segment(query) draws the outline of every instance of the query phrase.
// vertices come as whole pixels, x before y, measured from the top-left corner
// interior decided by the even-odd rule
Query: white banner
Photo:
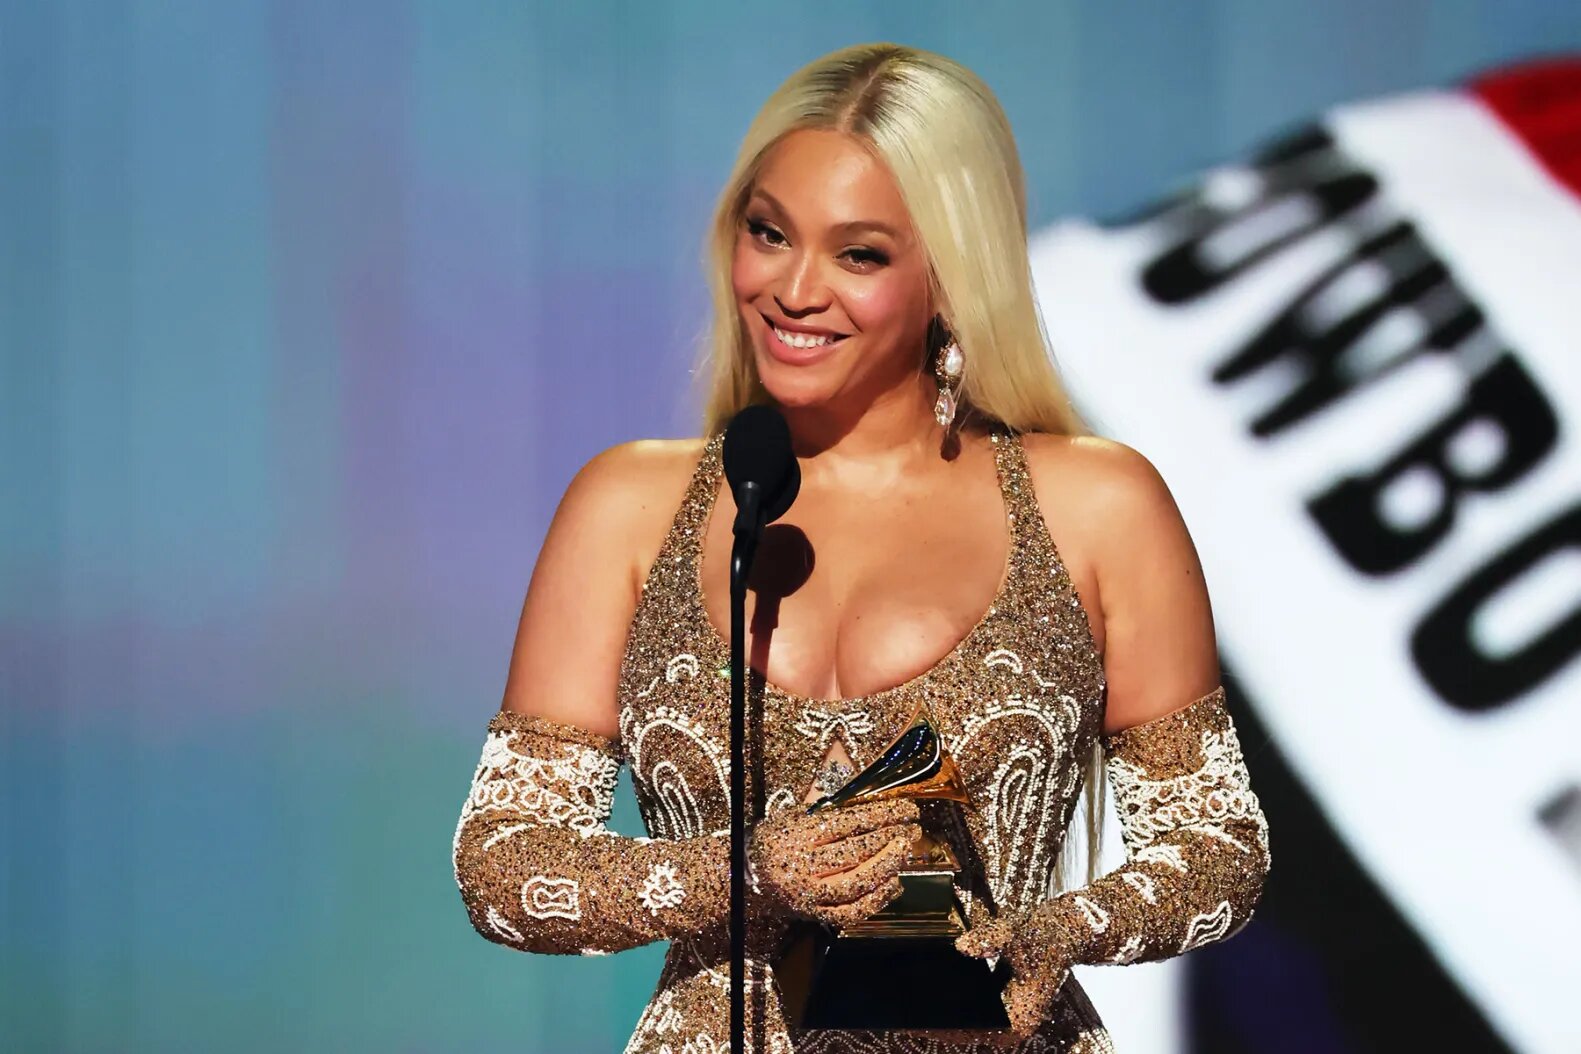
[[[1514,1048],[1534,1054],[1581,1052],[1581,800],[1581,277],[1581,203],[1532,144],[1474,92],[1439,91],[1343,108],[1249,164],[1211,170],[1199,185],[1124,227],[1065,221],[1033,239],[1034,274],[1060,371],[1096,428],[1149,456],[1169,483],[1201,552],[1222,648],[1258,713],[1330,821],[1461,987]]]

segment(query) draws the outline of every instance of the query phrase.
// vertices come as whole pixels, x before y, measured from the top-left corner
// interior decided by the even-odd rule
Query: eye
[[[889,262],[888,256],[880,251],[866,248],[855,247],[847,250],[844,254],[858,264],[865,265],[883,266]]]
[[[781,244],[770,239],[779,238],[783,241],[783,236],[775,229],[759,219],[749,217],[746,221],[747,230],[751,236],[771,245]]]

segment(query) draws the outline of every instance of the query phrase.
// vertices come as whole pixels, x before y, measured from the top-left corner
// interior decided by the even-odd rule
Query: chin
[[[767,394],[782,407],[794,408],[815,406],[829,402],[840,388],[839,379],[824,367],[827,362],[817,367],[798,367],[788,366],[764,355],[759,352],[756,363],[758,376]]]

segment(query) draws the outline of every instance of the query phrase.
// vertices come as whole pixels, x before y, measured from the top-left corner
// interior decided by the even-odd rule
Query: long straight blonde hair
[[[934,306],[964,353],[959,412],[1019,433],[1092,434],[1073,407],[1053,364],[1050,345],[1036,303],[1028,260],[1025,178],[1008,120],[995,95],[976,74],[943,55],[892,43],[869,43],[839,49],[797,70],[769,97],[749,127],[714,212],[707,249],[707,273],[714,310],[701,372],[708,386],[704,415],[705,434],[720,431],[741,408],[768,400],[734,297],[731,268],[743,211],[767,153],[785,135],[800,128],[839,131],[860,140],[885,163],[896,182],[926,257]],[[1097,877],[1104,789],[1102,747],[1096,741],[1084,767],[1088,882]],[[1072,839],[1067,836],[1055,882],[1066,888],[1076,865]]]

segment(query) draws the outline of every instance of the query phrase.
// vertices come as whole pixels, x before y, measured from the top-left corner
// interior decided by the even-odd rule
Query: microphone
[[[737,413],[727,425],[723,448],[724,471],[738,509],[733,529],[737,537],[747,536],[755,540],[765,525],[784,515],[799,493],[800,469],[792,451],[788,426],[779,411],[768,405],[753,405]]]
[[[723,446],[723,461],[726,478],[737,507],[730,569],[731,642],[730,787],[731,837],[730,904],[730,1050],[735,1054],[745,1052],[745,898],[746,840],[745,805],[746,674],[744,609],[747,577],[762,529],[788,511],[799,491],[801,472],[792,450],[788,426],[777,408],[754,404],[737,413],[727,425]]]

